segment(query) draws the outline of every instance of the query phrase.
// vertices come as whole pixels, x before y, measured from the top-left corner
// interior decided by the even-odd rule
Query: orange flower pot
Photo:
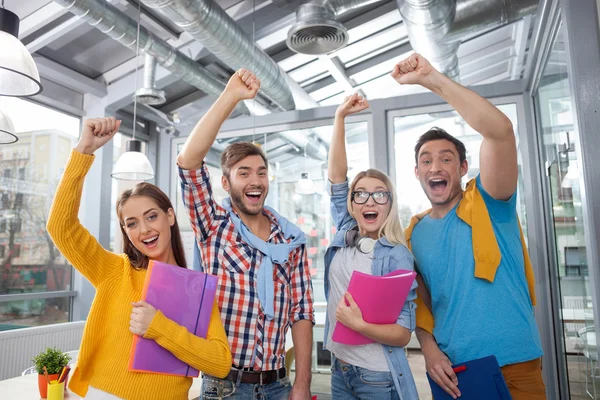
[[[40,397],[44,399],[47,398],[47,381],[44,375],[45,374],[38,374],[38,385],[40,396]],[[49,374],[48,377],[48,381],[57,380],[58,380],[59,374]],[[65,392],[68,384],[68,375],[65,381]]]

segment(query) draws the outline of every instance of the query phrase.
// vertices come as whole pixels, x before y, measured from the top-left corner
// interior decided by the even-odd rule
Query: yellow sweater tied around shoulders
[[[458,217],[472,227],[472,241],[475,264],[474,277],[493,282],[502,257],[485,202],[476,185],[476,179],[472,179],[468,183],[456,212]],[[433,334],[435,322],[430,308],[419,295],[416,300],[417,308],[416,312],[417,326]],[[524,260],[525,272],[532,304],[536,305],[534,274],[520,223],[518,221]],[[412,217],[405,234],[409,249],[411,249],[411,238],[413,230],[417,223],[433,210],[430,209]]]

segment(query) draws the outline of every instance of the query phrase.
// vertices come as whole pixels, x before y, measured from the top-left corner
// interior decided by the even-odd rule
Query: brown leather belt
[[[278,370],[262,371],[246,371],[232,368],[227,376],[222,379],[230,381],[237,382],[239,377],[239,383],[245,383],[265,385],[278,381],[286,376],[286,369],[282,368]],[[239,376],[241,373],[241,377]]]

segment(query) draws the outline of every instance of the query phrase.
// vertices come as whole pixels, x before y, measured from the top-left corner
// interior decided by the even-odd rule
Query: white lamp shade
[[[16,135],[13,123],[8,116],[0,111],[0,144],[7,144],[14,143],[18,141],[18,137]]]
[[[136,139],[127,141],[127,151],[122,154],[114,165],[111,176],[116,179],[125,180],[131,180],[142,181],[153,179],[155,175],[154,170],[146,156],[138,150],[142,144]]]
[[[38,94],[42,91],[42,87],[38,70],[32,57],[26,48],[17,38],[6,32],[0,30],[0,72],[0,95],[6,96],[23,97],[32,96]]]
[[[297,183],[295,188],[295,192],[298,194],[302,194],[307,195],[314,194],[315,192],[314,184],[312,180],[308,178],[308,174],[307,173],[303,173],[301,178]]]

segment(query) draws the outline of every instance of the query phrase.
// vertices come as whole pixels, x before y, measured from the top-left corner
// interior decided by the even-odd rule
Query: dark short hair
[[[466,149],[464,143],[448,133],[444,129],[437,127],[433,127],[427,131],[427,132],[420,136],[415,147],[415,161],[418,165],[418,159],[420,150],[423,145],[428,142],[436,140],[447,140],[454,144],[459,154],[460,161],[461,165],[466,159]]]
[[[267,157],[261,148],[254,144],[249,142],[237,142],[228,146],[221,155],[221,166],[223,174],[229,179],[231,168],[240,161],[249,156],[258,155],[262,158],[266,168],[268,164]]]

